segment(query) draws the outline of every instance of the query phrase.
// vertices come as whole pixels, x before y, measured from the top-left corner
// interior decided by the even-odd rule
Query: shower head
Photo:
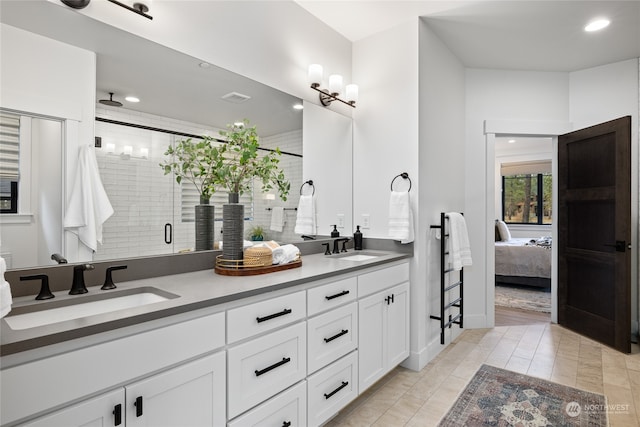
[[[117,107],[122,107],[123,105],[122,103],[114,100],[113,99],[114,92],[109,92],[110,96],[110,99],[103,99],[99,100],[99,103],[110,106]]]

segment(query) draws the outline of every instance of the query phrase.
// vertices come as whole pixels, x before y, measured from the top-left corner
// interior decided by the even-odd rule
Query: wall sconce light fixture
[[[309,66],[308,77],[311,88],[319,92],[319,97],[320,101],[323,106],[328,106],[334,101],[338,101],[355,108],[355,104],[358,99],[358,86],[355,84],[349,84],[344,87],[344,100],[339,97],[343,92],[343,76],[335,74],[329,76],[329,89],[322,89],[321,85],[323,77],[323,69],[321,65],[317,64],[312,64]]]
[[[152,0],[135,0],[132,7],[121,2],[116,0],[108,0],[108,1],[133,12],[140,15],[152,20],[154,18],[147,14]],[[61,0],[61,2],[70,7],[76,9],[82,9],[88,6],[91,0]]]
[[[132,7],[125,4],[117,0],[108,0],[108,1],[135,13],[145,17],[151,20],[154,18],[147,14],[152,0],[135,0]]]

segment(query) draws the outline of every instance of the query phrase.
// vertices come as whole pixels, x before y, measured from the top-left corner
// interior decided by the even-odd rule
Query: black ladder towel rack
[[[430,315],[431,319],[439,320],[441,329],[440,338],[441,345],[445,343],[445,328],[451,328],[453,324],[458,324],[460,328],[463,328],[463,288],[464,284],[463,277],[463,268],[459,270],[458,282],[447,284],[447,274],[454,272],[454,268],[447,268],[447,258],[448,254],[446,244],[446,239],[450,237],[446,226],[446,222],[449,218],[443,211],[440,215],[440,225],[430,225],[431,229],[441,229],[440,247],[440,316]],[[447,292],[459,288],[458,298],[447,303],[446,300]],[[456,307],[459,309],[457,315],[450,314],[446,314],[451,307]]]

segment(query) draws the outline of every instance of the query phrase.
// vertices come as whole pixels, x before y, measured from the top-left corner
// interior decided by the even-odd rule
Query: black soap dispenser
[[[333,225],[334,229],[331,232],[331,236],[332,238],[341,236],[340,235],[339,232],[337,229],[337,225]]]
[[[357,225],[357,229],[354,233],[353,235],[354,241],[354,249],[357,250],[362,250],[363,248],[363,235],[361,231],[360,232],[360,227],[361,226]]]

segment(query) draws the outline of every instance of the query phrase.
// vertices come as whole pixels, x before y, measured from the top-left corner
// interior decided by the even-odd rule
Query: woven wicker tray
[[[214,269],[215,273],[228,276],[247,276],[264,274],[291,269],[302,266],[302,261],[300,257],[295,261],[285,264],[265,266],[248,267],[244,266],[242,260],[224,260],[220,255],[216,257],[216,263]]]

